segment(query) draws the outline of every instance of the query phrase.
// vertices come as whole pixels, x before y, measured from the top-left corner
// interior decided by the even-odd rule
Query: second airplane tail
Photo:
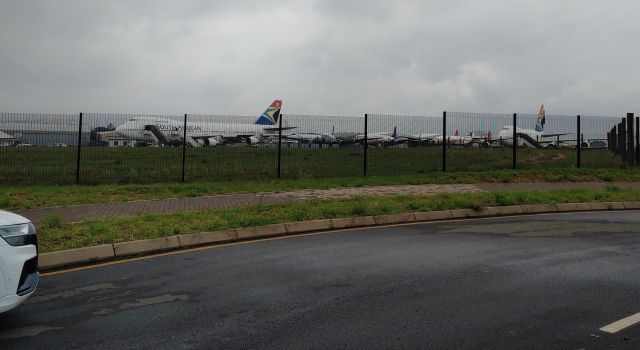
[[[275,125],[277,122],[280,115],[282,104],[282,100],[274,100],[271,105],[267,108],[257,120],[254,124],[263,125]]]

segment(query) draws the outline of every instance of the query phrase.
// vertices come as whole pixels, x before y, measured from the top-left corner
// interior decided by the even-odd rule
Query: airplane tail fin
[[[275,125],[277,122],[279,117],[282,104],[282,100],[274,100],[271,105],[267,108],[257,120],[254,124],[263,125]]]
[[[394,126],[394,128],[392,136],[394,139],[397,138],[397,126]]]
[[[544,130],[544,126],[546,122],[546,113],[544,107],[544,105],[542,105],[540,109],[536,123],[535,129],[537,132],[541,132]]]

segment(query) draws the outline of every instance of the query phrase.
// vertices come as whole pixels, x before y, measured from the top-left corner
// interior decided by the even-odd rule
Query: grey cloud
[[[635,37],[640,27],[635,17],[640,5],[632,1],[470,1],[340,1],[334,0],[282,1],[42,1],[3,2],[0,6],[0,68],[0,109],[7,111],[68,112],[93,111],[152,113],[256,113],[274,98],[284,98],[286,113],[362,114],[368,112],[415,114],[437,114],[443,109],[498,112],[533,111],[543,102],[552,113],[619,113],[638,109],[638,49]]]

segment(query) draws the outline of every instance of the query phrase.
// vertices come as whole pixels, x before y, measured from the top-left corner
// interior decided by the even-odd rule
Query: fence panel
[[[277,171],[277,125],[262,125],[256,124],[256,116],[206,115],[187,115],[186,177],[186,181],[208,181],[238,179],[275,179]]]
[[[369,174],[375,176],[424,173],[441,171],[442,149],[437,144],[437,138],[441,135],[442,117],[409,116],[374,114],[368,114],[368,141],[369,145],[368,154]]]
[[[481,113],[447,112],[447,171],[476,171],[511,168],[512,164],[512,114]],[[440,146],[444,140],[441,136],[439,142]]]
[[[587,116],[581,115],[581,140],[582,144],[581,155],[581,166],[585,168],[616,168],[622,166],[622,159],[615,156],[612,152],[608,150],[608,144],[607,133],[621,121],[621,117],[601,116]]]
[[[35,114],[13,113],[0,113],[0,184],[4,185],[63,184],[71,184],[75,182],[76,162],[76,146],[78,141],[79,115],[67,114]]]
[[[518,169],[565,168],[576,167],[577,127],[577,116],[547,115],[543,118],[536,114],[519,114],[517,116],[517,132],[518,136],[517,165]]]
[[[183,117],[173,115],[145,115],[94,113],[84,113],[83,118],[83,128],[81,153],[80,184],[141,183],[175,182],[180,180],[182,165],[181,134]]]
[[[363,145],[364,135],[364,117],[336,116],[302,115],[284,114],[283,119],[283,129],[292,128],[287,130],[283,130],[282,139],[282,178],[350,177],[363,175],[364,163],[364,149]]]
[[[79,114],[34,114],[0,113],[0,185],[70,184],[75,183],[78,135],[81,141],[80,184],[176,182],[182,179],[183,145],[186,141],[185,170],[186,181],[213,181],[229,179],[275,179],[278,174],[278,125],[259,125],[254,116],[187,115],[186,140],[184,136],[184,115],[84,114],[79,136]],[[283,124],[280,178],[307,178],[364,176],[366,153],[367,173],[373,176],[441,172],[443,141],[447,144],[447,171],[481,171],[512,167],[513,114],[469,113],[447,112],[446,139],[442,135],[443,117],[405,116],[368,114],[368,147],[365,153],[365,117],[359,116],[281,115]],[[619,168],[623,159],[608,149],[612,138],[606,134],[621,121],[622,117],[596,116],[581,116],[581,135],[577,135],[577,116],[547,115],[542,123],[537,114],[517,114],[517,169],[534,169],[575,167],[577,163],[577,143],[581,144],[581,168]]]

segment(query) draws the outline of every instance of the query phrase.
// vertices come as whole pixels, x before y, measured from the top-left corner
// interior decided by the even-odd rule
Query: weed
[[[49,229],[53,229],[62,227],[63,223],[63,218],[59,216],[55,215],[46,215],[42,220],[42,221],[41,225],[45,228]]]
[[[407,204],[407,207],[409,210],[416,211],[420,210],[421,207],[419,203],[414,201],[412,201]]]
[[[611,175],[608,174],[598,175],[599,180],[603,181],[604,182],[612,182],[614,181],[614,177]]]
[[[0,195],[0,208],[5,208],[9,207],[11,203],[11,199],[10,196],[5,194],[6,195]]]
[[[507,206],[514,205],[514,201],[506,194],[501,192],[498,192],[494,193],[494,199],[495,203],[499,206]]]
[[[104,235],[109,232],[109,230],[112,226],[110,225],[108,221],[93,220],[88,222],[88,233],[89,235],[94,237]]]
[[[622,190],[619,186],[613,185],[608,185],[606,189],[607,192],[621,192]]]
[[[368,207],[366,201],[364,197],[356,197],[353,202],[351,206],[351,214],[355,216],[363,216],[367,215]]]

